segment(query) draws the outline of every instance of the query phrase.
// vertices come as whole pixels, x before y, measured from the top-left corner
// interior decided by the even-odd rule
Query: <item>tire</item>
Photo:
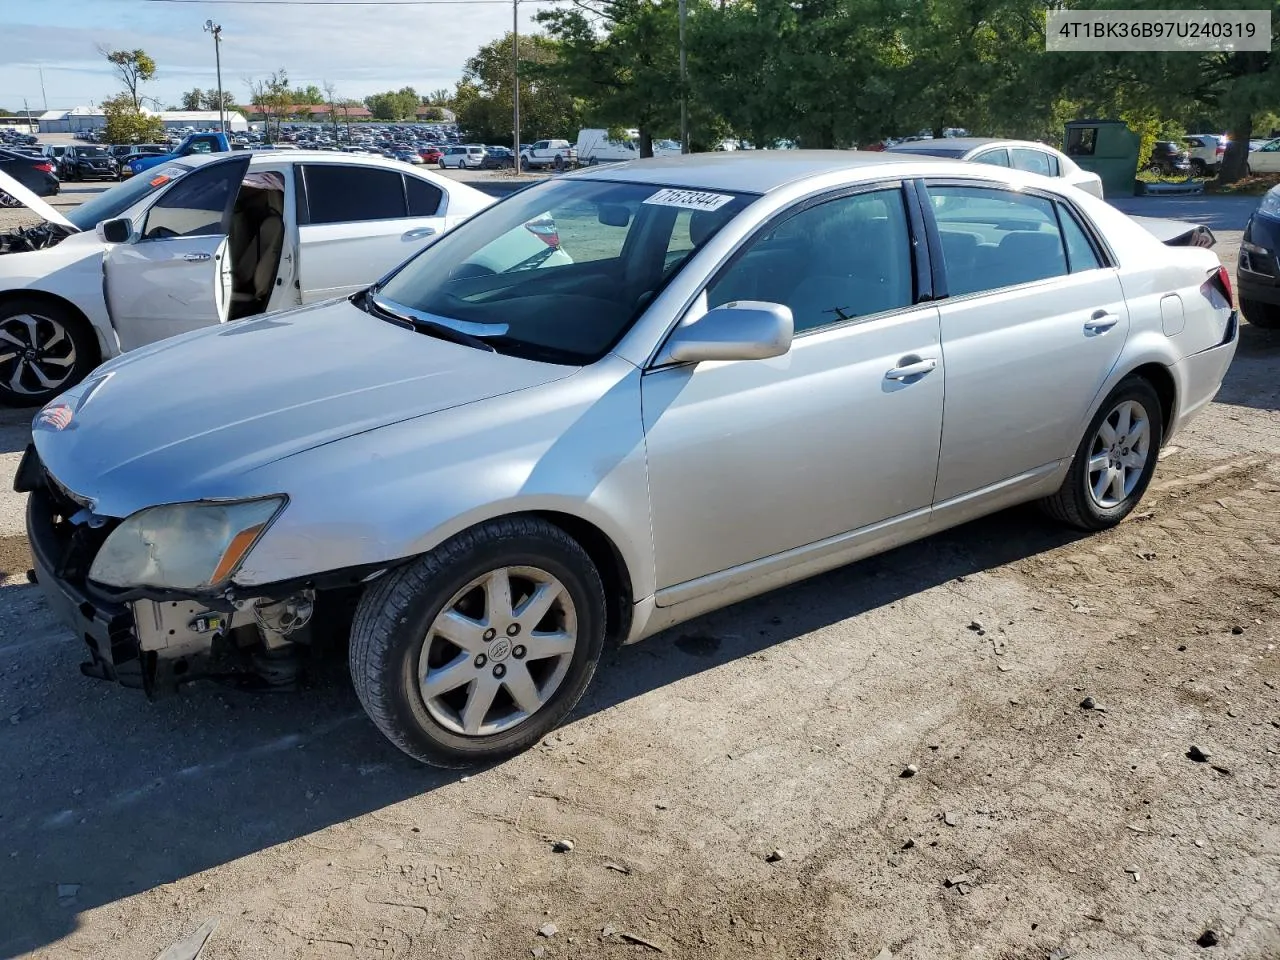
[[[349,663],[356,694],[377,728],[402,751],[422,763],[455,769],[494,761],[532,747],[573,709],[591,681],[604,645],[606,624],[604,589],[599,574],[583,548],[559,528],[535,517],[516,517],[487,522],[454,537],[416,561],[375,581],[360,601],[351,632]],[[576,637],[571,650],[540,658],[520,653],[519,637],[533,635],[531,624],[523,635],[500,627],[478,634],[494,608],[500,625],[503,607],[491,608],[487,588],[474,584],[499,569],[510,571],[508,593],[513,599],[528,591],[522,577],[532,571],[556,581],[562,587],[548,616],[559,619],[562,634]],[[507,683],[532,677],[531,691],[547,698],[524,717]],[[478,711],[473,732],[466,733],[467,708],[482,686],[501,691]],[[435,625],[448,609],[454,614],[451,632],[464,639],[465,647],[444,638]],[[440,686],[437,695],[425,696],[419,680],[420,667],[434,671]],[[530,667],[535,663],[542,674],[540,681]],[[452,671],[452,680],[438,679]]]
[[[0,379],[0,404],[12,407],[28,407],[41,406],[82,380],[97,366],[98,348],[95,335],[85,320],[68,307],[37,298],[19,297],[0,303],[0,330],[25,343],[40,354],[40,359],[33,360],[8,341],[0,341]],[[21,389],[11,386],[18,366],[24,368],[18,379]],[[51,383],[52,387],[44,387],[36,374],[36,369]]]
[[[1260,301],[1249,299],[1241,299],[1240,304],[1241,311],[1250,324],[1261,329],[1271,330],[1280,328],[1280,305],[1264,303]]]
[[[1056,520],[1085,531],[1098,531],[1117,525],[1128,515],[1142,498],[1154,472],[1163,438],[1162,408],[1158,395],[1145,378],[1134,376],[1125,379],[1110,393],[1098,409],[1077,449],[1062,485],[1056,493],[1040,502],[1041,507]],[[1102,498],[1095,495],[1089,460],[1108,455],[1100,432],[1104,423],[1112,420],[1122,407],[1134,411],[1133,405],[1140,407],[1146,423],[1146,454],[1141,466],[1134,474],[1122,474],[1123,496],[1113,498],[1114,489],[1106,489]],[[1138,449],[1125,446],[1115,452],[1126,456]],[[1125,442],[1133,436],[1126,431],[1126,435],[1118,439]],[[1104,444],[1102,449],[1095,448],[1095,443]],[[1131,475],[1134,480],[1131,486],[1127,480]]]
[[[1191,175],[1194,177],[1205,177],[1208,172],[1205,162],[1199,159],[1191,159]]]

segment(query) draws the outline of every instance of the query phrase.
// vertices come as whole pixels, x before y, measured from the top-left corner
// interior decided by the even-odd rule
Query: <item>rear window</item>
[[[967,151],[965,149],[950,147],[917,146],[913,144],[907,146],[895,146],[891,148],[893,152],[909,153],[930,156],[959,159],[963,157]]]

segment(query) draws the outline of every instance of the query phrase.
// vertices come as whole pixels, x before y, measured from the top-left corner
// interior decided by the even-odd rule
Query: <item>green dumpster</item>
[[[1139,161],[1140,135],[1130,129],[1123,121],[1083,119],[1069,122],[1065,125],[1064,151],[1082,169],[1098,174],[1101,178],[1105,197],[1132,196]]]

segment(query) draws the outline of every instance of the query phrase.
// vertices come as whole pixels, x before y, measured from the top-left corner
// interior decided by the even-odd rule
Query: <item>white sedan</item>
[[[1,172],[0,188],[47,222],[38,228],[0,233],[0,404],[36,406],[80,381],[101,362],[151,342],[213,324],[355,293],[420,250],[435,238],[495,200],[469,186],[383,158],[294,151],[286,153],[244,152],[180,158],[110,189],[63,215]],[[533,234],[526,241],[530,257],[547,247]]]
[[[1062,180],[1098,198],[1103,198],[1102,180],[1097,174],[1081,169],[1070,157],[1040,142],[986,138],[948,138],[904,142],[888,147],[885,152],[909,153],[956,159],[1021,170]]]
[[[1251,151],[1248,156],[1248,167],[1251,174],[1270,173],[1280,173],[1280,137],[1264,143],[1255,150]]]

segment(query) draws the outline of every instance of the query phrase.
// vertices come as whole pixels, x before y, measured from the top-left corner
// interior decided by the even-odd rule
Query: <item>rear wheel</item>
[[[1079,445],[1061,488],[1041,503],[1046,512],[1060,521],[1083,530],[1096,531],[1116,525],[1134,508],[1144,494],[1154,472],[1162,439],[1163,424],[1159,397],[1147,380],[1133,376],[1117,386],[1100,407]]]
[[[1280,329],[1280,305],[1268,304],[1255,300],[1241,298],[1240,307],[1244,316],[1252,325],[1262,329]]]
[[[95,366],[97,350],[93,333],[83,319],[64,306],[35,299],[15,298],[0,305],[0,403],[10,406],[25,407],[42,405],[82,380]]]
[[[1207,170],[1205,162],[1199,159],[1192,159],[1191,164],[1191,172],[1194,177],[1203,177],[1207,175]]]
[[[458,767],[499,759],[528,748],[564,719],[589,685],[605,642],[605,602],[601,578],[584,550],[562,530],[536,518],[518,517],[485,523],[450,540],[417,561],[376,581],[360,602],[351,635],[350,666],[355,691],[372,720],[388,739],[412,758],[435,766]]]

